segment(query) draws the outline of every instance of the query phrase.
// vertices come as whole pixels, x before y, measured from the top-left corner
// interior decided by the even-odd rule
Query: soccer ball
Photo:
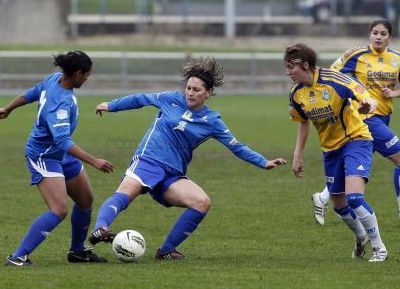
[[[138,232],[134,230],[125,230],[118,233],[115,237],[112,243],[112,249],[114,253],[118,259],[124,262],[131,262],[139,260],[144,254],[146,247],[145,240],[143,236]]]

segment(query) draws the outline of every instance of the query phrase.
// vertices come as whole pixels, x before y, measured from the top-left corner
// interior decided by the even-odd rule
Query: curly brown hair
[[[183,71],[182,75],[186,83],[191,77],[196,77],[200,79],[204,82],[206,89],[213,91],[215,87],[223,85],[224,81],[223,82],[224,76],[224,69],[222,65],[218,63],[214,57],[202,57],[198,58],[193,58],[183,67]]]

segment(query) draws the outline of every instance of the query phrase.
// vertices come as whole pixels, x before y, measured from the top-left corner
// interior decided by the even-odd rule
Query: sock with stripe
[[[377,219],[371,206],[366,202],[363,193],[352,193],[346,195],[348,203],[353,210],[355,214],[360,221],[366,232],[371,242],[372,247],[376,247],[383,248],[385,247],[380,236]]]
[[[53,212],[49,211],[36,218],[36,219],[31,225],[27,233],[19,246],[16,251],[12,254],[12,258],[21,257],[29,254],[37,247],[41,244],[54,228],[61,222],[61,218]]]
[[[121,211],[126,209],[130,202],[129,196],[123,193],[115,192],[112,196],[107,199],[102,205],[99,210],[94,229],[101,227],[107,227],[111,224]]]
[[[357,239],[361,239],[365,237],[366,233],[366,231],[357,217],[350,206],[345,206],[345,207],[338,209],[334,208],[335,211],[338,215],[348,227],[355,235]]]

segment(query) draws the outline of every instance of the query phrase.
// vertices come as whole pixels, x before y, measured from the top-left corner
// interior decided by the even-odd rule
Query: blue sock
[[[77,253],[81,252],[85,249],[84,244],[90,224],[91,216],[92,209],[80,209],[75,203],[73,209],[71,216],[71,246],[70,250]]]
[[[127,208],[130,202],[128,195],[121,193],[116,192],[104,202],[100,208],[96,221],[95,228],[96,229],[100,227],[107,226],[107,227],[111,224],[121,211]]]
[[[351,208],[350,206],[348,206],[338,209],[334,208],[334,211],[342,217],[347,216],[345,215],[350,214],[354,221],[355,218],[356,220],[356,216],[354,212]]]
[[[398,199],[400,196],[400,167],[395,165],[393,178],[395,190],[396,196]]]
[[[31,224],[30,228],[21,243],[17,249],[12,255],[13,258],[28,255],[37,247],[41,244],[53,229],[61,222],[61,218],[54,213],[49,211],[36,218],[36,220]]]
[[[160,249],[160,254],[165,254],[170,252],[174,249],[180,244],[196,229],[198,225],[203,219],[206,215],[206,213],[203,213],[191,208],[190,208],[185,211],[177,221],[164,242]]]
[[[355,209],[361,206],[363,206],[371,215],[374,212],[372,208],[366,201],[364,195],[365,194],[357,193],[346,194],[346,198],[349,205],[352,209]]]

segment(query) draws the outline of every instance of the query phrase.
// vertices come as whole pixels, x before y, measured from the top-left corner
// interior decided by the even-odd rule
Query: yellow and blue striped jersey
[[[367,117],[374,114],[381,115],[387,115],[392,113],[393,109],[393,103],[392,99],[383,97],[381,92],[381,88],[386,87],[393,89],[398,84],[400,73],[400,53],[389,48],[386,48],[384,52],[380,53],[374,50],[372,46],[368,46],[366,47],[356,48],[349,50],[332,64],[331,69],[339,71],[350,75],[355,78],[363,84],[374,99],[375,98],[378,102],[378,107],[373,114],[369,114]]]
[[[347,142],[356,139],[372,139],[371,135],[366,124],[362,120],[359,113],[351,100],[360,101],[365,98],[370,96],[366,89],[358,82],[350,77],[338,72],[332,70],[321,68],[317,68],[314,72],[314,78],[313,83],[310,87],[302,83],[296,85],[291,89],[290,96],[290,116],[293,121],[302,121],[311,120],[318,131],[321,145],[323,151],[331,151],[339,148]]]

